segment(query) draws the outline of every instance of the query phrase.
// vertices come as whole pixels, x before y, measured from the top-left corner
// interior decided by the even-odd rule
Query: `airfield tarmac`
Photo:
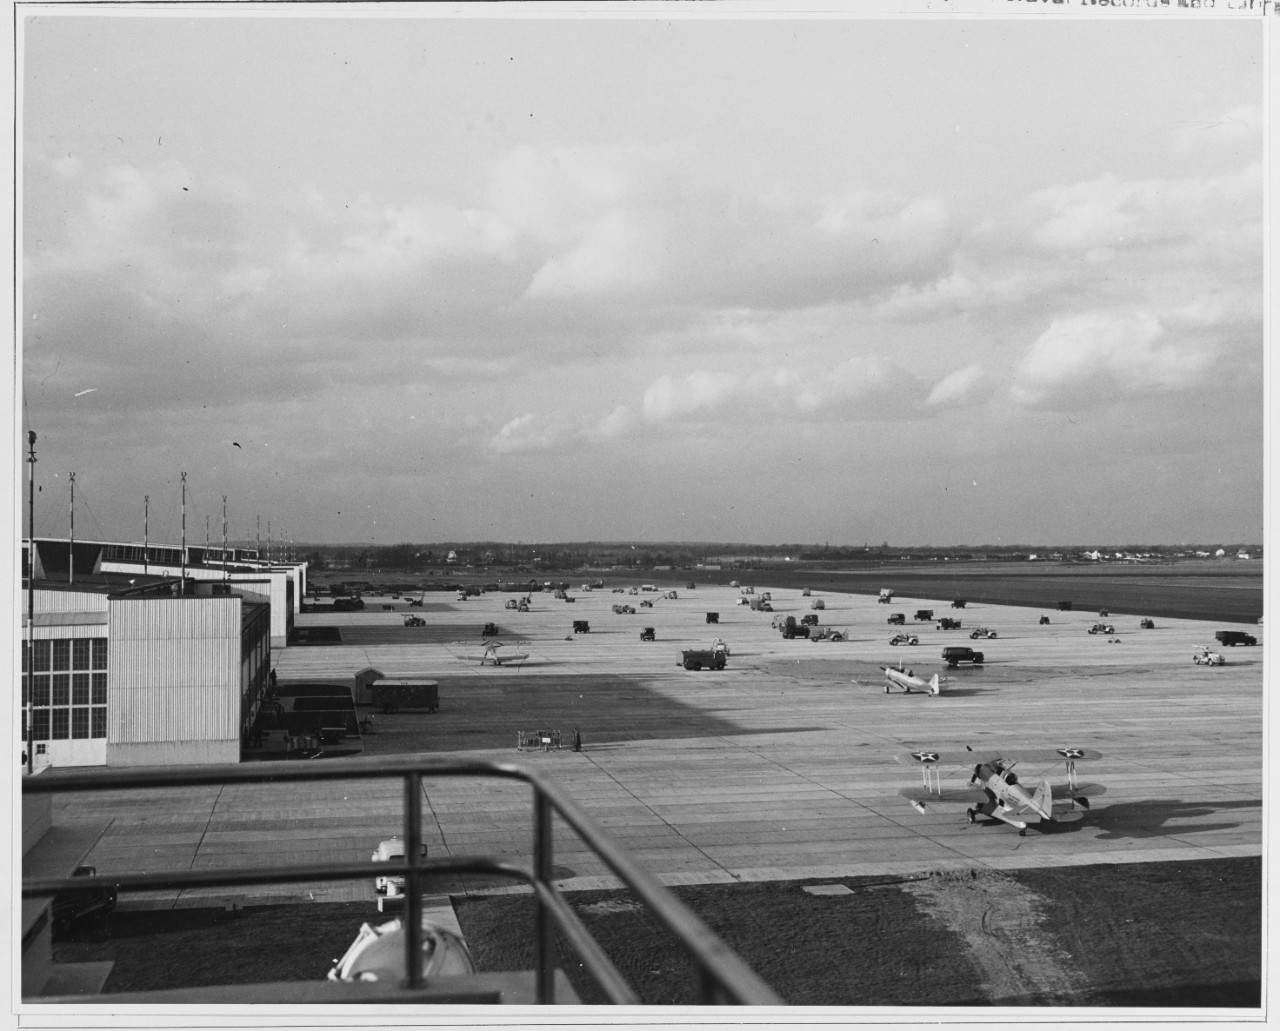
[[[1157,618],[1155,630],[1140,630],[1138,615],[1111,615],[1115,637],[1087,634],[1098,614],[975,604],[956,612],[938,598],[899,597],[885,606],[872,597],[819,591],[821,624],[850,631],[848,642],[783,640],[770,615],[740,606],[738,589],[659,584],[659,593],[635,595],[573,590],[573,605],[538,592],[528,614],[503,607],[512,594],[492,593],[456,602],[451,594],[428,595],[420,609],[389,597],[367,596],[363,612],[302,613],[298,626],[338,626],[343,644],[285,648],[275,659],[281,684],[346,683],[365,668],[438,680],[440,710],[375,716],[376,731],[360,740],[365,755],[448,755],[524,763],[549,775],[660,880],[669,884],[816,879],[954,869],[1188,860],[1262,854],[1263,648],[1226,648],[1223,668],[1193,665],[1194,647],[1213,644],[1214,622]],[[352,781],[54,795],[55,821],[113,820],[87,861],[106,873],[322,861],[366,861],[379,840],[398,831],[402,804],[394,782]],[[966,821],[963,805],[934,803],[921,816],[899,792],[920,782],[919,769],[897,764],[893,756],[918,748],[960,753],[950,785],[967,782],[964,747],[1017,754],[1017,748],[1096,748],[1104,758],[1079,765],[1080,780],[1106,786],[1088,812],[1046,834]],[[432,857],[482,854],[529,862],[532,836],[529,790],[519,784],[443,779],[424,784],[424,834]],[[372,885],[363,881],[130,895],[120,905],[198,905],[233,896],[243,903],[371,900]],[[563,890],[616,886],[608,870],[564,825],[556,824],[555,873]],[[902,660],[919,675],[948,677],[940,697],[884,692],[880,666]],[[727,670],[688,672],[676,665],[681,648],[704,647],[718,636],[732,649]],[[509,648],[530,653],[519,666],[479,666],[482,625],[491,620]],[[984,667],[945,670],[939,655],[945,644],[967,644],[987,654]],[[566,748],[517,752],[518,731],[559,729]],[[774,614],[799,618],[812,610],[799,590],[772,589]],[[918,647],[890,647],[890,612],[905,612]],[[495,888],[494,883],[435,877],[427,890],[457,894]],[[910,620],[917,607],[964,620],[959,632]],[[982,624],[998,631],[995,640],[969,640],[968,629]],[[426,628],[403,627],[408,612],[424,616]],[[613,603],[637,605],[636,614],[614,614]],[[580,753],[568,748],[575,727],[583,738]],[[571,633],[580,618],[590,621],[590,634]],[[656,642],[639,640],[645,626],[655,627]],[[719,625],[705,624],[706,611],[720,612]],[[1022,765],[1024,781],[1039,770]]]

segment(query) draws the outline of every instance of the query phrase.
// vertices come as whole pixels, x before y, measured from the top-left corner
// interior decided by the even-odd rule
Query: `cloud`
[[[1159,344],[1165,330],[1153,316],[1144,311],[1093,312],[1055,320],[1029,349],[1015,370],[1010,394],[1017,404],[1064,409],[1095,406],[1126,395],[1172,392],[1196,386],[1215,357],[1212,349],[1190,343]]]
[[[925,406],[939,406],[956,407],[968,404],[984,393],[989,384],[987,373],[979,366],[971,365],[948,374],[934,385],[925,402]]]
[[[527,413],[506,423],[489,442],[489,449],[501,454],[508,454],[547,450],[553,447],[559,442],[560,434],[555,430],[540,423],[538,417],[533,413]]]

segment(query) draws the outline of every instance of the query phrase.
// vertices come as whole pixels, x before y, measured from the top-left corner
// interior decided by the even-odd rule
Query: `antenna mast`
[[[74,501],[75,472],[69,473],[70,491],[70,521],[69,576],[69,584],[74,582],[74,516],[75,512]]]

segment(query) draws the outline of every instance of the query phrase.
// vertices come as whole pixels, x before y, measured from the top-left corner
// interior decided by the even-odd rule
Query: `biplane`
[[[921,750],[895,756],[897,762],[920,767],[923,781],[919,788],[905,788],[901,792],[918,812],[924,813],[930,801],[965,803],[968,822],[973,823],[981,816],[1011,825],[1024,837],[1028,827],[1059,822],[1071,814],[1090,808],[1089,796],[1101,794],[1105,789],[1102,785],[1077,783],[1076,762],[1095,760],[1103,757],[1096,750],[1072,747],[1033,749],[998,752],[942,752]],[[1039,764],[1065,764],[1066,784],[1052,785],[1043,775],[1021,779],[1014,769],[1018,763]],[[942,789],[941,765],[952,762],[969,772],[968,785],[962,789]]]

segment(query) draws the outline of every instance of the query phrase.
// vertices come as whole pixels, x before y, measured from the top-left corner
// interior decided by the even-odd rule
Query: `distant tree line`
[[[683,570],[711,564],[725,568],[749,568],[791,561],[815,565],[846,566],[859,563],[961,561],[1080,561],[1093,546],[1057,545],[1043,547],[1022,545],[922,546],[800,544],[756,545],[733,543],[667,543],[597,542],[538,544],[458,541],[427,544],[363,545],[309,545],[302,555],[313,569],[397,570],[422,573],[448,566],[493,567],[538,571],[614,568],[650,569],[667,566]],[[1159,546],[1131,544],[1099,548],[1109,557],[1119,553],[1160,561],[1223,550],[1232,558],[1241,550],[1260,556],[1260,545],[1232,544]]]

